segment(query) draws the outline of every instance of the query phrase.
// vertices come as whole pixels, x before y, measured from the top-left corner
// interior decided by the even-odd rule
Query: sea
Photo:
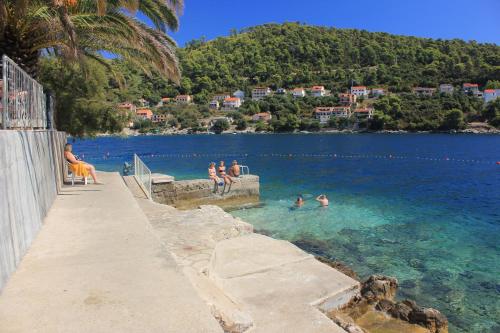
[[[341,261],[351,267],[364,279],[373,273],[397,277],[400,285],[398,299],[414,299],[422,306],[437,308],[449,318],[451,332],[500,332],[500,135],[434,134],[306,134],[217,135],[104,137],[74,141],[74,152],[103,171],[122,171],[124,163],[131,163],[137,153],[153,172],[168,174],[180,179],[206,178],[209,163],[223,160],[229,165],[234,159],[260,177],[261,203],[258,207],[236,209],[229,212],[254,225],[257,232],[291,241],[306,251]],[[314,199],[320,194],[328,195],[330,206],[322,209]],[[305,198],[305,205],[297,209],[293,203],[300,194]]]

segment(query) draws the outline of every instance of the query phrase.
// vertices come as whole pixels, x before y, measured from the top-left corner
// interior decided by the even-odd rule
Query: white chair
[[[75,182],[75,177],[76,175],[71,171],[70,164],[67,160],[66,162],[65,160],[67,169],[68,177],[69,179],[71,176],[71,181],[73,187]],[[84,177],[84,185],[87,185],[87,177]]]

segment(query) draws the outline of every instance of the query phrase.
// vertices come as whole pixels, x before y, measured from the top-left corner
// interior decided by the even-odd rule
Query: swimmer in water
[[[297,199],[295,203],[296,206],[298,207],[302,207],[304,204],[304,200],[302,195],[299,195],[297,198]]]
[[[316,201],[318,201],[322,207],[327,207],[329,205],[329,201],[326,195],[322,194],[320,195],[316,198]]]

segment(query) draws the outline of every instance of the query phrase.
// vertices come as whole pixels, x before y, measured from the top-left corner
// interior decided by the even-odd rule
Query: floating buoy
[[[500,165],[500,161],[497,161],[496,164],[499,165]]]

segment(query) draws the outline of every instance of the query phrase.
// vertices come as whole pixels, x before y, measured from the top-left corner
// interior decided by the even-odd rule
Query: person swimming
[[[320,195],[316,198],[316,201],[318,201],[322,207],[327,207],[329,205],[329,201],[326,195],[322,194]]]
[[[297,198],[297,199],[295,203],[296,206],[298,207],[302,207],[304,204],[304,200],[302,195],[299,195]]]

